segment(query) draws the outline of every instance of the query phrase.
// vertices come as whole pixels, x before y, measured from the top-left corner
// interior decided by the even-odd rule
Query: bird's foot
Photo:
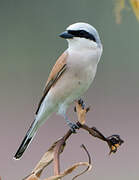
[[[79,105],[83,106],[82,107],[83,110],[85,108],[85,104],[83,100],[81,99],[78,100]]]
[[[81,105],[82,109],[85,109],[85,103],[84,102],[81,98],[78,100],[78,104]],[[74,107],[74,111],[76,112],[76,107]]]
[[[70,128],[70,130],[73,132],[71,133],[76,133],[76,129],[79,129],[79,126],[75,123],[69,122],[68,124]]]

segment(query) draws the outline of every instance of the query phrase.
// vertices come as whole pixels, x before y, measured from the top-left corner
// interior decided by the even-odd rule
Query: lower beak
[[[62,32],[59,36],[62,38],[68,39],[72,39],[74,36],[71,34],[67,32],[69,31],[66,31]]]

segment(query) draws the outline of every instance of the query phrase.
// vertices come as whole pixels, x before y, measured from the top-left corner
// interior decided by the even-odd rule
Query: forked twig
[[[39,178],[41,174],[45,167],[47,167],[53,160],[54,162],[54,176],[50,177],[44,180],[59,180],[66,175],[70,173],[79,166],[84,165],[88,167],[82,172],[74,177],[73,180],[87,171],[93,166],[89,165],[91,164],[91,158],[88,151],[84,145],[82,145],[88,156],[89,160],[89,162],[83,162],[77,163],[66,170],[62,173],[60,173],[60,153],[62,153],[66,144],[67,139],[73,134],[75,134],[70,130],[68,130],[68,131],[63,137],[59,139],[55,142],[53,144],[49,149],[44,155],[40,161],[36,166],[32,172],[31,175],[26,178],[26,180],[39,180]],[[108,145],[110,149],[110,153],[108,154],[114,153],[116,152],[118,147],[124,142],[120,137],[119,135],[114,135],[107,137],[106,137],[98,130],[94,127],[91,128],[86,125],[85,122],[86,113],[88,112],[90,108],[85,108],[83,101],[79,101],[81,102],[76,102],[76,110],[78,118],[77,125],[79,128],[80,129],[81,128],[85,130],[91,135],[104,141],[107,142]]]

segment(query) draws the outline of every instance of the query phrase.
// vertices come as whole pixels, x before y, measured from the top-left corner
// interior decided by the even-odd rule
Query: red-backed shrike
[[[15,159],[19,159],[22,155],[31,141],[35,135],[38,129],[50,116],[53,112],[57,112],[63,116],[66,120],[72,131],[73,131],[77,128],[75,124],[70,122],[67,117],[66,114],[67,107],[76,100],[80,98],[86,91],[92,83],[96,73],[98,63],[100,59],[102,52],[102,46],[100,38],[98,33],[94,27],[86,23],[76,23],[69,26],[66,31],[60,34],[60,37],[67,39],[68,43],[68,47],[66,51],[59,57],[50,74],[48,78],[44,92],[37,109],[35,119],[32,124],[27,133],[21,144],[14,157]]]

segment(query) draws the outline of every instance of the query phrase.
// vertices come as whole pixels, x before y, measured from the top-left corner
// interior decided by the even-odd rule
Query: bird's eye
[[[84,30],[80,30],[79,32],[79,36],[82,36],[80,37],[85,36],[85,34],[86,34]]]

